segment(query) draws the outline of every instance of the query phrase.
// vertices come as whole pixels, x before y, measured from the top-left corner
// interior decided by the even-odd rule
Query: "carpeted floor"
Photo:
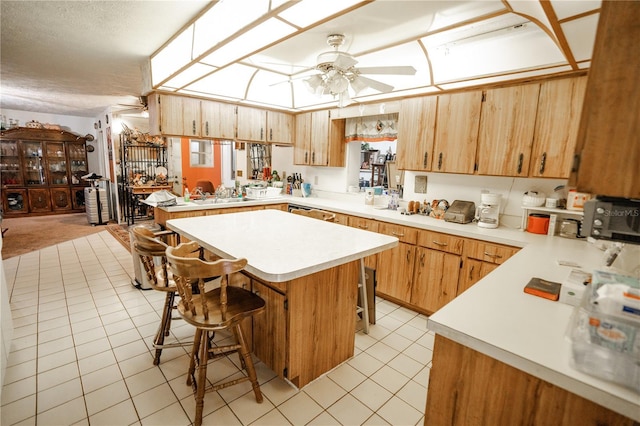
[[[2,246],[2,258],[6,259],[70,240],[102,231],[106,229],[104,225],[91,226],[88,222],[86,213],[74,213],[70,214],[39,216],[15,218],[3,218],[1,225],[4,232]]]

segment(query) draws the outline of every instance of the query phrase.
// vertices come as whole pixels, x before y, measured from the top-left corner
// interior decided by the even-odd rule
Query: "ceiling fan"
[[[416,69],[410,66],[355,67],[358,62],[349,52],[340,51],[339,47],[344,44],[345,38],[344,34],[330,34],[327,39],[327,44],[335,49],[331,51],[324,52],[318,55],[315,69],[321,72],[303,81],[310,91],[318,95],[329,94],[338,97],[338,106],[343,107],[352,103],[348,88],[351,87],[356,95],[366,88],[370,88],[383,93],[393,91],[393,86],[364,76],[366,74],[415,75]]]
[[[142,95],[138,97],[139,104],[128,104],[120,103],[115,107],[114,114],[119,115],[128,115],[141,116],[145,117],[148,116],[148,109],[147,96]]]

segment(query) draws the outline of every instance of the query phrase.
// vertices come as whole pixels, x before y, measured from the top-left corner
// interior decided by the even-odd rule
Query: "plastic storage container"
[[[576,308],[568,329],[568,336],[572,343],[572,366],[585,373],[626,386],[640,394],[640,312],[637,308],[637,296],[640,292],[640,279],[604,271],[594,271],[592,282],[588,287],[580,305]],[[618,292],[621,287],[626,287],[626,291]]]

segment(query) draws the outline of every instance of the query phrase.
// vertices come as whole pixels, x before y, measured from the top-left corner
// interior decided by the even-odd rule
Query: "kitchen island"
[[[265,209],[253,211],[168,220],[165,226],[183,236],[198,243],[216,256],[230,258],[245,258],[249,261],[244,271],[250,279],[253,290],[265,300],[267,306],[265,314],[254,317],[253,332],[253,346],[255,355],[278,374],[300,388],[354,355],[357,292],[362,258],[394,247],[399,242],[397,238],[292,214],[278,210]]]

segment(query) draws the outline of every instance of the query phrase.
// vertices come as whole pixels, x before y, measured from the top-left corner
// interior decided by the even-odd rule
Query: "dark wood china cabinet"
[[[86,138],[67,131],[51,129],[13,128],[0,133],[0,183],[2,187],[2,206],[4,216],[9,217],[13,216],[67,213],[84,211],[84,188],[89,184],[81,178],[88,173],[86,146]]]

